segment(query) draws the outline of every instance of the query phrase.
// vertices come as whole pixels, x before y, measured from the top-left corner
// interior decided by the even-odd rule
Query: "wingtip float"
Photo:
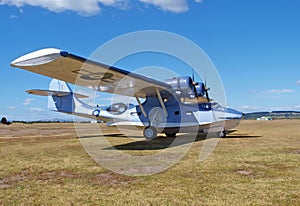
[[[55,48],[47,48],[39,50],[38,50],[24,55],[18,58],[11,62],[11,66],[14,67],[21,67],[32,66],[36,66],[48,63],[52,61],[61,56],[66,57],[69,53],[65,51],[60,50]]]

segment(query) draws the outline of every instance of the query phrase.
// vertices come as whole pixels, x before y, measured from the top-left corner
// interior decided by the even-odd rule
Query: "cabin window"
[[[139,116],[143,113],[139,112],[131,112],[130,115],[133,116]]]
[[[106,110],[110,113],[116,115],[124,113],[127,109],[127,106],[125,104],[121,103],[117,103],[110,105]]]
[[[185,115],[191,116],[193,114],[191,113],[193,112],[189,111],[185,113],[187,114]]]
[[[175,115],[179,115],[181,113],[179,111],[175,111]]]
[[[199,104],[199,107],[204,110],[211,110],[211,103],[201,103],[203,104]]]

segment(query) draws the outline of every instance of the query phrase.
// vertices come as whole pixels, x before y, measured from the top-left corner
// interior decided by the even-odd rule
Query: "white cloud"
[[[41,108],[34,107],[36,108],[30,108],[30,111],[34,111],[39,112],[46,111]]]
[[[265,90],[264,89],[263,94],[270,95],[278,95],[287,94],[291,94],[295,92],[296,91],[294,91],[290,89],[273,89],[269,90]]]
[[[140,0],[140,2],[142,2],[146,4],[151,4],[160,8],[165,11],[171,11],[177,13],[179,13],[184,12],[188,10],[188,6],[186,0]]]
[[[13,19],[17,19],[19,17],[15,15],[10,15],[10,17],[8,18]]]
[[[97,1],[105,6],[112,6],[116,8],[122,9],[126,9],[129,8],[130,0],[99,0]]]
[[[298,85],[300,85],[300,80],[299,80],[295,83]]]
[[[121,9],[126,9],[129,7],[131,0],[0,0],[0,5],[5,5],[15,6],[21,8],[26,5],[32,6],[39,7],[55,12],[72,11],[79,13],[80,15],[84,15],[88,16],[97,14],[101,12],[101,6],[110,6],[115,7]],[[148,5],[153,5],[163,10],[172,12],[179,13],[185,12],[189,10],[188,4],[188,0],[139,0],[139,2]],[[194,2],[199,3],[202,1],[200,0],[194,0]]]
[[[186,0],[138,0],[146,4],[151,4],[160,8],[165,11],[168,11],[176,13],[181,13],[185,12],[189,10],[188,3],[188,1]],[[201,0],[193,0],[197,3],[201,3],[203,1]]]
[[[25,99],[25,100],[22,104],[26,106],[26,105],[30,105],[31,103],[34,99],[32,98],[29,98]]]
[[[0,4],[5,4],[18,7],[22,7],[26,5],[44,8],[54,12],[61,12],[67,10],[75,11],[83,15],[87,15],[89,14],[91,15],[100,12],[100,8],[97,0],[55,0],[57,1],[49,0],[0,0]]]
[[[7,106],[6,108],[10,110],[16,110],[16,107],[14,106]]]

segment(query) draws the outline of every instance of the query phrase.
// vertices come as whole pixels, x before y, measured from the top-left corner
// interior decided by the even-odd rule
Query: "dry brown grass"
[[[199,162],[199,153],[204,141],[200,139],[194,143],[190,151],[182,160],[166,171],[152,176],[132,177],[116,174],[98,165],[85,152],[76,136],[73,124],[34,124],[30,125],[16,124],[9,126],[0,125],[0,205],[126,205],[300,205],[300,120],[280,120],[267,122],[243,121],[236,131],[220,141],[219,145],[211,156],[204,162]],[[115,135],[109,136],[109,134],[116,134],[117,130],[106,130],[107,138],[118,148],[128,153],[136,155],[144,155],[159,151],[169,144],[173,140],[161,138],[152,143],[141,142],[135,143],[138,139],[119,138]]]

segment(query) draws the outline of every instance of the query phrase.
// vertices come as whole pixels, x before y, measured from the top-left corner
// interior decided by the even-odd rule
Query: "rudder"
[[[50,82],[49,89],[51,91],[55,91],[60,92],[63,94],[61,95],[53,95],[48,97],[48,108],[53,111],[55,111],[67,113],[71,113],[74,111],[75,103],[74,105],[73,93],[70,87],[66,82],[55,79],[54,79]]]

